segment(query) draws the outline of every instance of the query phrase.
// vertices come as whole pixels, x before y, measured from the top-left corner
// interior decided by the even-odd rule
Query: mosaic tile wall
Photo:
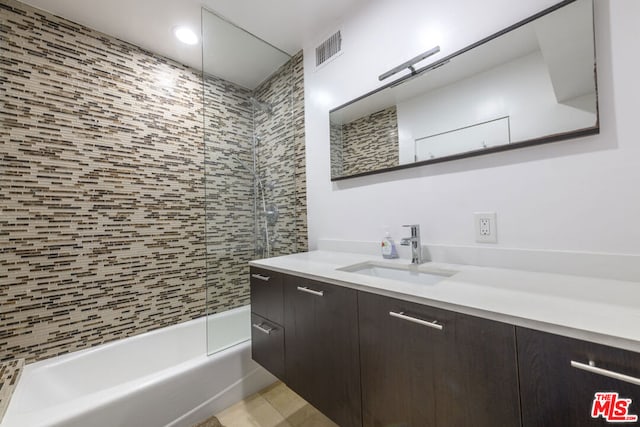
[[[293,136],[293,141],[295,149],[295,163],[294,167],[296,208],[295,209],[296,221],[295,225],[296,229],[296,243],[295,252],[301,252],[308,251],[307,205],[306,192],[306,163],[304,105],[304,81],[303,54],[302,51],[293,57],[290,63],[292,68],[292,82]]]
[[[343,155],[343,175],[346,176],[399,165],[399,148],[396,106],[393,106],[371,114],[365,117],[344,125],[342,131]]]
[[[201,77],[195,71],[121,41],[16,2],[3,0],[0,6],[2,45],[1,77],[0,198],[2,202],[0,262],[0,360],[25,357],[28,362],[195,318],[204,313],[204,216],[203,195]]]
[[[209,75],[205,80],[204,98],[205,102],[205,154],[207,277],[207,313],[213,314],[231,308],[248,304],[249,297],[245,283],[248,279],[248,262],[254,258],[254,227],[253,178],[246,168],[253,168],[252,145],[253,112],[249,99],[253,92]]]
[[[5,362],[0,362],[0,422],[1,422],[7,408],[13,392],[16,386],[24,365],[24,358]]]
[[[258,167],[257,171],[265,186],[266,204],[276,206],[279,212],[279,217],[275,225],[269,226],[270,256],[278,256],[307,250],[306,234],[306,214],[304,162],[304,93],[303,86],[302,53],[299,53],[283,66],[270,78],[255,90],[255,98],[273,107],[271,113],[260,112],[255,119],[255,132],[259,139],[257,150]],[[263,237],[263,232],[265,225],[264,218],[259,217],[259,237]]]
[[[235,235],[230,251],[214,245],[211,249],[219,258],[207,257],[205,246],[204,174],[203,155],[209,160],[235,149],[241,159],[251,158],[242,145],[231,146],[247,133],[245,112],[234,108],[246,94],[223,81],[207,78],[205,86],[220,114],[209,115],[212,131],[223,135],[216,148],[204,153],[202,115],[203,87],[201,73],[122,41],[11,0],[0,0],[0,325],[0,362],[25,357],[26,363],[199,317],[205,313],[205,262],[209,259],[214,271],[227,261],[245,265],[236,250],[249,241],[249,235]],[[206,185],[248,185],[248,190],[231,196],[244,203],[252,197],[251,179],[236,166],[237,182],[213,181]],[[219,224],[250,216],[249,208],[228,214]]]
[[[305,154],[304,149],[304,99],[302,53],[299,53],[251,93],[239,87],[229,87],[228,81],[221,92],[234,95],[227,97],[223,111],[216,111],[216,104],[207,102],[219,97],[219,90],[205,91],[206,179],[207,229],[207,313],[214,313],[249,304],[248,261],[266,256],[264,249],[264,216],[262,212],[262,191],[265,191],[265,204],[278,206],[279,218],[276,224],[268,227],[272,239],[270,257],[307,250]],[[257,164],[256,171],[264,186],[256,188],[252,173],[248,169],[254,169],[252,150],[254,136],[257,136]],[[273,108],[270,113],[252,107],[250,96]],[[254,217],[254,194],[257,190],[259,216]],[[229,125],[223,128],[215,124],[219,117],[225,117]]]

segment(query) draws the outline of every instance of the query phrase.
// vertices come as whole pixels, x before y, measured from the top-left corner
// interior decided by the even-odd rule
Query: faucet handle
[[[420,225],[418,224],[410,224],[408,225],[403,225],[403,227],[410,227],[411,231],[411,236],[414,237],[418,237],[420,234]]]

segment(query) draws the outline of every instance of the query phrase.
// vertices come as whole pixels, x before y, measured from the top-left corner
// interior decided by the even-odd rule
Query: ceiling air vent
[[[316,48],[316,68],[317,68],[324,64],[332,58],[336,57],[341,51],[342,40],[340,31],[337,31],[317,47]]]

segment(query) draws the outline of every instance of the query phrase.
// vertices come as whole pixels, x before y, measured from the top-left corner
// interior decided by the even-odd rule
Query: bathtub
[[[206,317],[198,319],[92,348],[30,364],[25,367],[0,427],[87,427],[135,426],[140,427],[189,427],[277,380],[250,358],[250,341],[246,340],[226,348],[211,356],[206,356]],[[250,325],[250,307],[246,306],[210,317],[211,321],[233,322],[237,325]],[[215,331],[215,324],[209,331]]]

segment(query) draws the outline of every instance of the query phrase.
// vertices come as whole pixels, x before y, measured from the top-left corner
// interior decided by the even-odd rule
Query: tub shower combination
[[[249,125],[223,141],[215,139],[207,129],[207,116],[219,120],[205,105],[205,183],[205,203],[207,315],[198,319],[68,354],[28,364],[23,370],[0,427],[106,427],[121,426],[152,427],[190,427],[277,380],[250,358],[250,308],[248,304],[248,260],[274,255],[277,216],[296,217],[290,200],[295,200],[295,191],[281,186],[280,181],[294,187],[292,161],[294,157],[292,139],[292,102],[291,57],[280,51],[280,56],[289,62],[252,91],[237,87],[229,99],[238,104],[234,110],[239,116],[229,121]],[[286,238],[293,242],[283,240],[277,254],[296,252],[295,237],[288,222]],[[213,22],[228,23],[203,10],[203,32]],[[232,147],[233,153],[220,153],[220,147]],[[237,231],[242,231],[243,242],[238,244]],[[265,155],[257,157],[258,145]],[[209,75],[203,65],[205,83]],[[278,212],[277,202],[285,207]],[[203,40],[203,57],[207,54]],[[224,248],[218,242],[229,242]],[[210,242],[210,235],[219,239]]]
[[[84,350],[30,364],[25,367],[1,425],[5,427],[41,426],[46,427],[108,427],[119,426],[154,427],[189,427],[232,404],[274,382],[275,378],[250,359],[250,342],[246,339],[210,356],[206,352],[206,317]],[[250,308],[246,306],[209,317],[209,321],[224,323],[246,337],[250,324]]]

